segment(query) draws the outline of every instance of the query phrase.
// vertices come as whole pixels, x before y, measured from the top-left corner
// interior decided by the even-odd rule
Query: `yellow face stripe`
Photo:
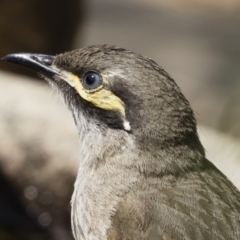
[[[111,91],[104,89],[102,85],[97,88],[93,90],[88,90],[83,87],[81,80],[77,76],[73,74],[68,72],[68,73],[64,72],[64,76],[63,80],[64,80],[69,83],[72,87],[74,87],[81,97],[87,101],[100,108],[107,110],[119,110],[122,115],[125,119],[125,109],[124,104],[121,100],[121,99],[114,95]],[[104,78],[103,81],[104,83]]]

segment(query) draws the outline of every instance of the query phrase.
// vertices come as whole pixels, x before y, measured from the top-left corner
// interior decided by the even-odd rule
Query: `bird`
[[[73,234],[76,240],[186,240],[227,240],[240,239],[240,192],[226,176],[221,172],[206,158],[204,148],[199,140],[194,113],[188,101],[177,84],[164,69],[151,59],[129,50],[119,47],[105,44],[86,47],[59,54],[55,56],[30,53],[11,53],[1,59],[34,69],[59,93],[62,99],[71,112],[76,125],[80,141],[80,164],[71,201],[71,222]]]

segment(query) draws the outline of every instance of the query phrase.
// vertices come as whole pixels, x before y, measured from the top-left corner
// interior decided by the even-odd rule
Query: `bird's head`
[[[119,132],[124,131],[125,133],[135,137],[141,146],[146,147],[149,142],[159,148],[169,146],[174,146],[180,144],[186,144],[192,147],[199,146],[199,142],[196,131],[196,125],[194,115],[187,101],[174,81],[167,73],[152,60],[130,51],[117,47],[106,45],[100,46],[93,46],[80,49],[53,56],[37,54],[28,54],[24,53],[7,55],[3,59],[27,66],[34,69],[43,75],[47,81],[57,89],[61,94],[74,116],[75,121],[79,129],[83,127],[90,121],[92,126],[102,132],[109,129]]]

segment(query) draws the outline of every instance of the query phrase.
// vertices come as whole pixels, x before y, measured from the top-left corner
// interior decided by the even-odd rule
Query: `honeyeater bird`
[[[108,45],[100,45],[80,49],[53,56],[39,54],[23,53],[9,54],[2,59],[32,68],[38,72],[59,92],[67,106],[71,111],[76,124],[80,140],[80,165],[72,199],[72,227],[75,240],[157,240],[161,239],[188,240],[232,240],[240,239],[240,193],[234,185],[211,162],[206,159],[204,149],[197,135],[195,118],[190,105],[173,79],[154,61],[131,51]]]

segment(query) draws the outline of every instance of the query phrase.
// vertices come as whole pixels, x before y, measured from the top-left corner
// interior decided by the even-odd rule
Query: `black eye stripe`
[[[84,88],[88,90],[90,90],[94,89],[98,87],[102,84],[102,79],[100,74],[94,71],[89,71],[85,73],[82,78],[82,83]]]

